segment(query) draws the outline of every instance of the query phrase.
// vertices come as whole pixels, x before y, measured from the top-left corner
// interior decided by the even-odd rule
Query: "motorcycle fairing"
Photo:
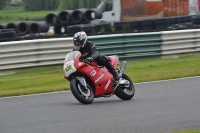
[[[78,72],[82,73],[88,77],[89,78],[90,78],[94,85],[96,89],[95,93],[95,97],[101,96],[101,95],[105,94],[105,90],[107,94],[112,93],[115,91],[112,88],[113,81],[112,80],[113,76],[108,71],[105,67],[100,68],[98,67],[89,66],[87,67],[83,67],[83,69],[78,69]],[[92,72],[95,71],[96,73],[95,75],[91,75],[91,71]]]
[[[111,64],[112,64],[115,69],[116,69],[119,61],[119,57],[116,55],[112,55],[114,56],[108,56],[108,60],[109,59]]]
[[[64,66],[63,70],[64,68],[65,75],[63,76],[68,77],[70,77],[68,76],[77,71],[75,66],[74,65],[74,60],[70,60],[70,61],[65,62]]]

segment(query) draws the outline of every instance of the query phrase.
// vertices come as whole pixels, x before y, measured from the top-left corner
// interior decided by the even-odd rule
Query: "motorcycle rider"
[[[116,88],[119,83],[120,76],[116,71],[113,66],[110,62],[108,58],[104,55],[99,55],[101,54],[97,51],[95,46],[93,42],[89,41],[88,41],[86,33],[83,31],[76,33],[73,38],[74,46],[73,52],[74,51],[80,51],[82,55],[80,58],[83,59],[88,62],[92,62],[96,60],[99,66],[105,66],[113,76],[113,89],[117,89]]]

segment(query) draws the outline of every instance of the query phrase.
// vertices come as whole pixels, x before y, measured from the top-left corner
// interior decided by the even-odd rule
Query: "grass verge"
[[[168,132],[171,133],[200,133],[200,129],[195,129],[193,130],[186,130],[178,131]]]
[[[22,9],[24,8],[12,8],[14,9],[1,10],[0,13],[0,24],[13,22],[28,21],[32,20],[39,21],[45,21],[45,18],[48,13],[53,12],[57,12],[55,11],[26,11]]]
[[[0,97],[11,96],[18,95],[31,94],[56,91],[67,90],[69,89],[69,82],[63,78],[63,69],[61,64],[56,66],[52,66],[35,68],[31,68],[20,70],[16,70],[14,74],[0,76]],[[134,83],[152,81],[170,79],[195,76],[200,76],[200,54],[184,56],[177,58],[170,58],[166,59],[156,58],[146,59],[135,61],[129,61],[125,72],[131,79]]]

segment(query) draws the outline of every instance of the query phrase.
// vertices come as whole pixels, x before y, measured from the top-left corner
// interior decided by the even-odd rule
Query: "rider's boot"
[[[113,88],[114,90],[118,87],[120,78],[120,75],[115,71],[116,74],[114,75],[113,82]]]
[[[116,89],[119,83],[120,76],[121,75],[117,73],[113,66],[110,62],[108,58],[106,56],[102,56],[102,60],[104,61],[104,64],[109,71],[113,76],[113,87],[111,88]]]
[[[113,87],[111,88],[116,89],[119,84],[119,80],[121,76],[119,75],[121,74],[117,73],[113,66],[110,64],[109,72],[113,75]]]

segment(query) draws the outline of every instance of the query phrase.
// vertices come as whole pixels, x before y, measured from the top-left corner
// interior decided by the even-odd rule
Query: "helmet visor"
[[[79,41],[74,41],[74,45],[77,46],[81,46],[83,44]]]
[[[74,46],[74,49],[78,51],[80,50],[81,46]]]

